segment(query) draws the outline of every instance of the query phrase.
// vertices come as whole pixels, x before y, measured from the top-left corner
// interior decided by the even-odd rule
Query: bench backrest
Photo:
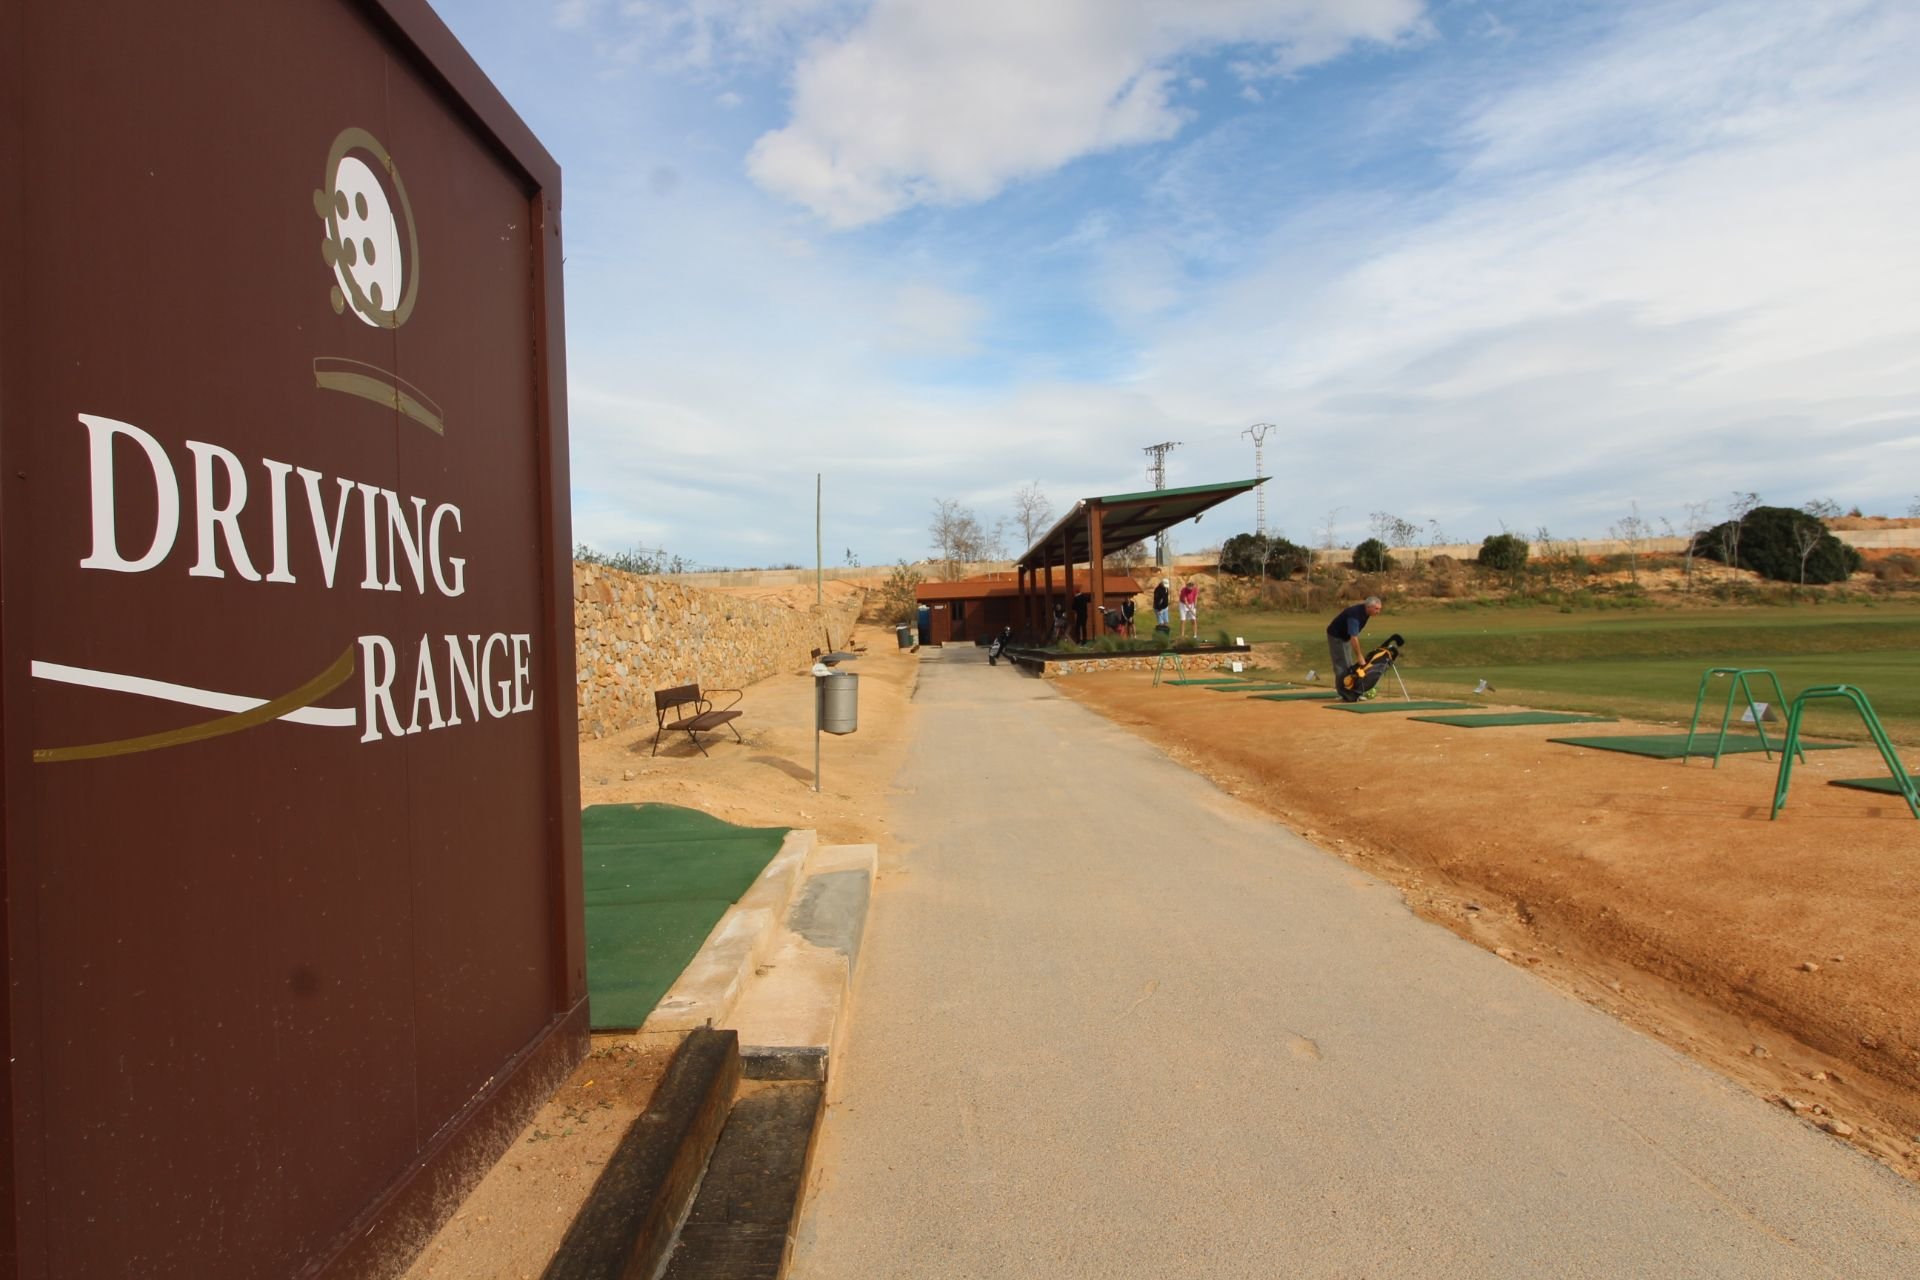
[[[699,684],[689,684],[656,691],[654,696],[657,716],[663,716],[668,710],[683,705],[702,701]]]

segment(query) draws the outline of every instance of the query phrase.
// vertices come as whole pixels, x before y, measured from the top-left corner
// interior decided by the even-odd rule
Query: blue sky
[[[1381,510],[1466,542],[1502,529],[1598,537],[1634,507],[1655,523],[1745,490],[1784,506],[1819,498],[1902,515],[1920,486],[1920,7],[1904,0],[1598,3],[1447,0],[435,0],[439,12],[563,166],[575,536],[600,548],[663,547],[706,565],[812,562],[814,473],[825,474],[828,563],[924,556],[933,502],[955,498],[991,524],[1032,481],[1063,511],[1078,496],[1146,488],[1144,445],[1172,439],[1171,485],[1251,476],[1249,424],[1267,421],[1268,527],[1302,542],[1355,541]],[[1254,525],[1250,496],[1174,534],[1192,550]]]

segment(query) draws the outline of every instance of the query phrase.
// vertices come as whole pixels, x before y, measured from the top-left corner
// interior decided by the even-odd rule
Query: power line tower
[[[1181,442],[1168,441],[1145,447],[1142,451],[1152,458],[1147,472],[1153,481],[1155,490],[1165,490],[1165,460],[1167,453],[1180,446]],[[1156,564],[1163,569],[1170,563],[1169,537],[1163,529],[1156,537]]]
[[[1250,437],[1254,443],[1256,470],[1256,479],[1264,478],[1263,455],[1263,442],[1267,433],[1276,429],[1272,423],[1255,423],[1240,434]],[[1257,486],[1256,491],[1257,521],[1256,526],[1256,533],[1263,538],[1266,534],[1265,501],[1264,486]]]

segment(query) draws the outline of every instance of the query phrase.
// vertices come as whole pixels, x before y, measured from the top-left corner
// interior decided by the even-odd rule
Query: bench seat
[[[737,741],[744,742],[733,722],[744,713],[734,709],[744,696],[740,690],[720,689],[703,691],[697,683],[655,691],[657,731],[651,754],[657,755],[661,737],[668,731],[685,732],[702,755],[709,754],[699,739],[698,733],[716,731],[723,726],[733,733]],[[733,701],[722,707],[715,707],[709,694],[733,694]]]

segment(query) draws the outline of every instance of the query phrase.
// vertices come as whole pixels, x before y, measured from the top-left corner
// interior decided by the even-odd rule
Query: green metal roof
[[[1090,504],[1097,504],[1103,509],[1103,549],[1107,555],[1155,535],[1172,526],[1195,518],[1208,510],[1265,482],[1265,477],[1213,484],[1084,498],[1050,530],[1042,536],[1016,561],[1020,567],[1037,567],[1042,561],[1042,550],[1055,562],[1078,563],[1089,562],[1090,553],[1086,513]]]

